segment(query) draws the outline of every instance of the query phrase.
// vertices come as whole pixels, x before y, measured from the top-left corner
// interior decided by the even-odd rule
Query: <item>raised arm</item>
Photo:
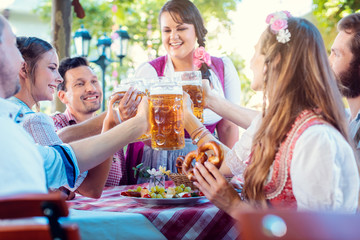
[[[86,171],[105,161],[109,157],[111,156],[120,149],[143,134],[149,129],[148,112],[148,101],[146,97],[144,97],[139,106],[137,115],[120,124],[108,131],[99,135],[80,140],[75,142],[71,142],[70,145],[73,149],[77,158],[79,168],[81,172]]]
[[[107,112],[103,112],[97,116],[78,124],[65,127],[56,132],[63,142],[68,143],[99,134],[101,133],[103,126],[103,122]],[[139,91],[131,87],[121,98],[118,108],[122,122],[132,117],[136,114],[137,107],[140,101],[141,100],[136,98]],[[109,105],[109,108],[113,106]]]
[[[90,119],[85,121],[78,124],[68,126],[63,128],[58,131],[57,132],[57,133],[59,137],[63,142],[67,143],[75,141],[92,136],[96,135],[100,133],[101,133],[103,121],[106,115],[106,111],[97,116],[93,117]]]
[[[106,182],[112,164],[113,154],[107,160],[95,167],[89,170],[87,175],[85,179],[82,184],[78,187],[77,192],[85,196],[96,198],[101,197],[102,192]],[[120,97],[119,95],[116,95],[110,99],[109,104],[108,110],[104,119],[102,128],[102,132],[106,132],[117,124],[114,123],[114,113],[111,108],[115,101],[119,101]]]
[[[243,107],[242,107],[231,102],[220,96],[211,90],[208,80],[203,80],[204,102],[205,107],[210,109],[222,117],[243,128],[246,129],[249,127],[252,121],[260,112],[258,111]]]

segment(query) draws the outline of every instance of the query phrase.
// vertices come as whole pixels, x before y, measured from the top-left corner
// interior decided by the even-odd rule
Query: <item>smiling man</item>
[[[67,126],[83,122],[90,119],[95,115],[96,111],[100,109],[103,95],[101,87],[97,77],[85,58],[79,57],[72,58],[67,58],[61,61],[59,68],[59,72],[65,81],[58,85],[58,98],[66,105],[66,109],[64,113],[57,113],[52,116],[55,127],[57,131]],[[125,165],[125,161],[123,149],[121,149],[113,156],[113,160],[105,186],[115,186],[126,183],[127,181]]]
[[[64,80],[58,87],[58,98],[66,105],[66,109],[64,113],[58,113],[53,116],[54,122],[57,130],[69,125],[82,122],[94,116],[95,112],[100,109],[102,100],[102,90],[96,75],[91,68],[90,68],[86,59],[79,57],[69,58],[62,61],[59,67],[59,72]]]

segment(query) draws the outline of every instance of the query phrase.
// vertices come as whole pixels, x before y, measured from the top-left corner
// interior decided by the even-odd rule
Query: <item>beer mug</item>
[[[119,122],[120,124],[121,120],[119,109],[119,104],[121,100],[130,87],[134,87],[135,88],[139,91],[135,99],[142,98],[142,96],[145,96],[145,90],[144,85],[142,79],[124,79],[118,87],[114,90],[114,94],[119,94],[120,96],[120,100],[115,102],[114,103],[112,107],[114,112],[115,112]],[[138,138],[137,138],[135,142],[140,141],[142,141],[150,139],[150,132],[145,134],[144,134]]]
[[[149,106],[151,130],[151,147],[156,150],[174,150],[181,149],[185,146],[184,131],[183,99],[181,83],[174,81],[159,81],[151,86],[150,89]]]
[[[159,78],[157,77],[153,77],[155,78],[143,78],[143,82],[145,90],[145,95],[149,97],[150,95],[150,87],[154,84],[155,84],[159,82]]]
[[[202,76],[200,71],[184,71],[182,72],[175,72],[175,77],[181,82],[183,90],[184,91],[188,93],[192,101],[194,106],[193,111],[194,115],[203,123],[204,122],[203,117],[203,106],[204,102],[202,84]]]

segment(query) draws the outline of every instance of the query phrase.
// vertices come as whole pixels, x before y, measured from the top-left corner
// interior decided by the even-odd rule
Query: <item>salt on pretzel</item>
[[[201,145],[198,149],[190,152],[185,156],[182,167],[182,173],[187,175],[188,179],[191,181],[196,181],[196,179],[194,175],[192,163],[193,161],[194,160],[203,164],[206,161],[208,161],[215,165],[218,169],[220,167],[224,157],[224,154],[221,147],[218,143],[214,141],[210,141]],[[214,154],[209,154],[205,152],[212,150]]]

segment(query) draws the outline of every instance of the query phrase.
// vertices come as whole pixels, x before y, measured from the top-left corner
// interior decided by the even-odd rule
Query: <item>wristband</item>
[[[197,145],[198,142],[204,137],[208,134],[210,134],[210,131],[209,130],[205,128],[205,131],[202,131],[200,135],[199,133],[199,136],[193,139],[192,143],[193,145]]]

